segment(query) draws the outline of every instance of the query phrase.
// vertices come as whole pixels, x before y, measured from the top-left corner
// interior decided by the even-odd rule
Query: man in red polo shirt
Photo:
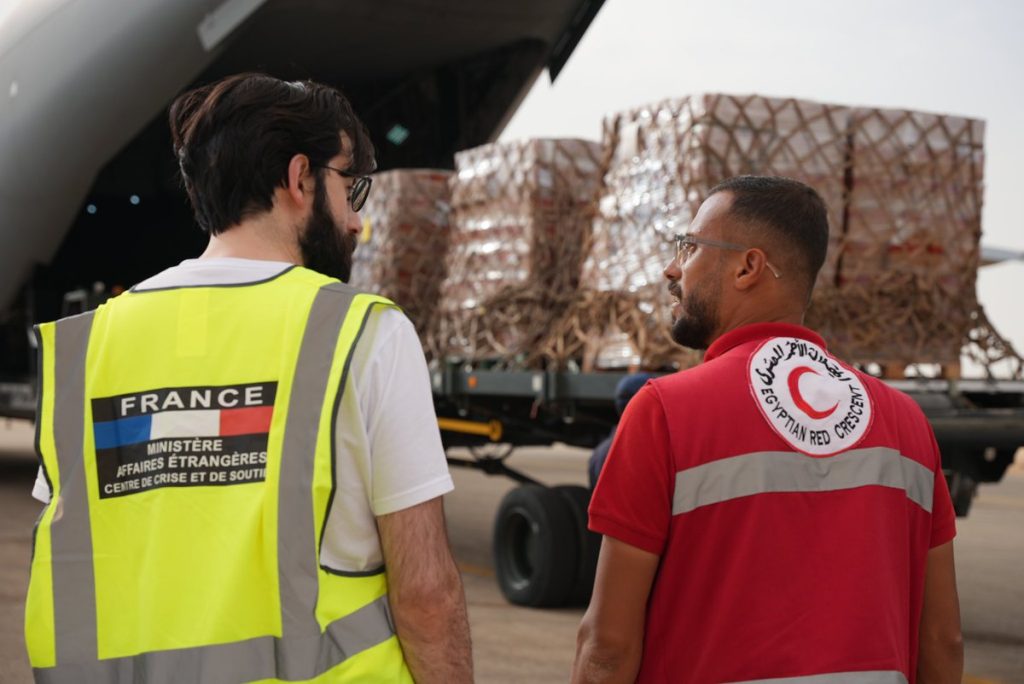
[[[820,336],[801,325],[815,279],[825,257],[828,239],[827,211],[815,190],[783,178],[738,177],[713,189],[677,246],[677,258],[664,270],[673,296],[673,338],[682,345],[707,351],[702,366],[651,381],[635,396],[625,412],[590,506],[590,528],[604,535],[593,599],[580,627],[574,682],[774,682],[880,684],[960,682],[963,658],[953,560],[954,516],[931,427],[913,400],[830,356]]]

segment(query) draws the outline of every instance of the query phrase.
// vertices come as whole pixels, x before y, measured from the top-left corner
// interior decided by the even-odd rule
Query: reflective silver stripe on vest
[[[896,671],[858,671],[852,672],[822,674],[796,677],[748,680],[740,682],[733,682],[730,684],[907,684],[907,680],[903,673]]]
[[[327,383],[341,327],[352,303],[353,293],[347,292],[337,296],[321,289],[314,300],[304,334],[294,375],[282,451],[278,505],[279,531],[290,531],[278,536],[278,553],[283,637],[301,637],[319,633],[319,629],[309,610],[289,611],[285,606],[315,606],[318,592],[317,559],[314,517],[311,497],[314,463],[320,418],[327,390]],[[308,674],[294,679],[310,678],[315,675]]]
[[[686,513],[701,507],[755,494],[835,491],[875,485],[903,490],[908,498],[931,513],[935,475],[930,469],[890,448],[877,447],[852,450],[829,458],[816,458],[793,452],[758,452],[714,461],[676,473],[672,515]]]
[[[326,633],[303,638],[280,639],[267,636],[229,644],[153,652],[136,656],[98,661],[93,653],[91,662],[34,669],[35,684],[109,684],[113,683],[178,684],[237,684],[274,678],[303,681],[312,677],[292,676],[295,669],[307,670],[317,668],[322,673],[339,664],[347,658],[380,643],[391,635],[388,619],[386,598],[382,597],[356,612],[329,625]]]
[[[315,528],[313,518],[312,485],[319,422],[341,327],[357,292],[341,283],[322,287],[315,297],[303,337],[295,372],[286,422],[280,478],[278,552],[282,622],[282,637],[265,636],[239,642],[148,653],[130,657],[98,661],[94,574],[87,499],[82,469],[85,390],[85,363],[91,315],[57,322],[55,384],[59,389],[53,417],[65,515],[52,528],[57,667],[33,670],[38,684],[82,684],[144,681],[148,684],[235,684],[263,679],[306,680],[319,676],[355,654],[382,643],[394,634],[386,596],[330,624],[322,634],[313,613],[319,592]]]
[[[54,343],[54,385],[63,389],[55,393],[52,418],[55,448],[59,474],[60,490],[56,513],[50,526],[56,657],[56,662],[89,662],[97,657],[97,623],[91,529],[84,463],[85,380],[87,347],[95,312],[88,312],[58,322],[55,326]]]

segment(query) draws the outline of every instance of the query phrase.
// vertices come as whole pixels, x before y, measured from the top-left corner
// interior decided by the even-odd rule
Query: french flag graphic
[[[173,410],[94,423],[95,449],[110,449],[169,438],[223,437],[265,433],[269,432],[274,406],[256,406],[230,409],[200,410]]]

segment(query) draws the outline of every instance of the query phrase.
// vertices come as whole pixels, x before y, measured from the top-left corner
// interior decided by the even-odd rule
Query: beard
[[[671,337],[677,344],[696,350],[707,349],[718,326],[717,306],[719,297],[716,289],[702,291],[696,288],[682,295],[678,282],[672,282],[669,287],[669,291],[680,300],[682,312],[679,317],[673,321],[671,328]]]
[[[356,237],[338,225],[327,206],[325,185],[318,180],[316,185],[311,215],[300,233],[299,245],[305,267],[327,276],[347,282],[351,275],[353,254],[356,246]]]

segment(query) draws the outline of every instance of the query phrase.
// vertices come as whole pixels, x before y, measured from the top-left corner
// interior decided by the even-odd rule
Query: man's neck
[[[282,238],[280,228],[267,218],[250,219],[234,225],[217,235],[212,235],[204,252],[200,255],[199,259],[218,258],[237,258],[283,262],[302,265],[303,261],[298,246]]]
[[[716,339],[735,329],[748,325],[758,323],[785,323],[800,326],[804,324],[804,309],[797,310],[790,308],[780,308],[776,310],[746,311],[738,312],[723,324],[715,336]]]

